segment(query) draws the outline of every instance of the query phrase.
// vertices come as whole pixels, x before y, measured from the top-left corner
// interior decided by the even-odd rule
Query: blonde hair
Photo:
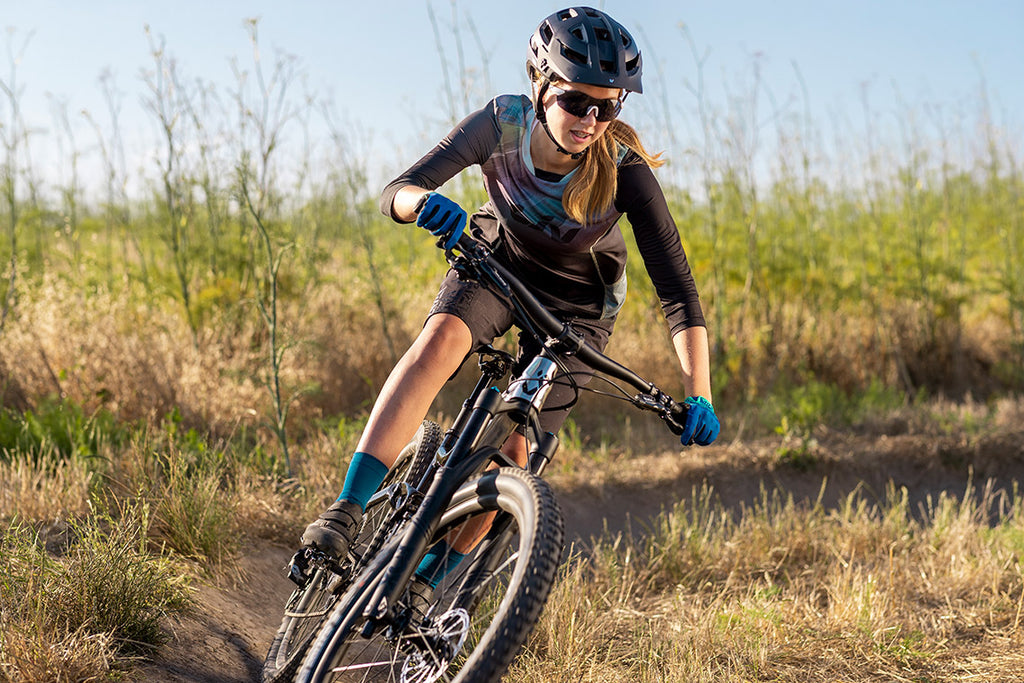
[[[592,143],[583,156],[581,164],[563,193],[563,205],[569,217],[580,224],[586,224],[597,219],[613,205],[617,191],[617,168],[619,144],[635,152],[649,167],[656,168],[666,163],[660,152],[652,155],[644,147],[636,130],[624,122],[614,118],[609,124],[604,133]]]

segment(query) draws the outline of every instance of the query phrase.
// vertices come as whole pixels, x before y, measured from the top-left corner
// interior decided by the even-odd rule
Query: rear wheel
[[[348,586],[351,569],[367,549],[380,526],[386,524],[395,511],[394,504],[401,502],[402,492],[396,490],[394,495],[375,498],[368,507],[348,558],[340,565],[331,561],[321,553],[308,549],[299,550],[292,562],[291,574],[300,585],[292,594],[286,604],[282,621],[265,659],[263,671],[263,682],[268,683],[291,681],[308,646],[339,598]],[[434,422],[424,421],[413,440],[404,448],[383,482],[380,491],[386,491],[397,484],[417,485],[430,465],[442,438],[441,430]]]
[[[306,656],[297,681],[389,681],[411,683],[447,681],[491,683],[499,680],[535,625],[552,586],[562,553],[563,523],[553,493],[543,480],[522,470],[505,468],[488,472],[459,489],[445,513],[434,541],[444,540],[448,546],[458,548],[467,544],[466,534],[487,534],[438,585],[429,601],[406,592],[401,605],[393,607],[389,623],[371,623],[365,615],[367,603],[387,565],[388,549],[372,561],[338,604]]]

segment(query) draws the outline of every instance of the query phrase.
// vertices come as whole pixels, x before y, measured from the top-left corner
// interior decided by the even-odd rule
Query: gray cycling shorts
[[[460,279],[455,271],[450,270],[444,279],[428,316],[444,313],[456,316],[468,326],[473,336],[474,350],[489,344],[510,330],[514,324],[513,310],[506,300],[475,281]],[[556,434],[566,419],[577,394],[576,390],[564,380],[556,382],[546,400],[540,419],[543,429]],[[601,351],[606,347],[614,325],[614,319],[590,319],[558,315],[559,311],[551,311],[558,317],[566,322],[592,346]],[[540,344],[530,335],[520,332],[518,338],[518,352],[512,375],[517,376],[540,350]],[[566,364],[577,386],[585,386],[591,379],[591,369],[575,357],[569,357]]]

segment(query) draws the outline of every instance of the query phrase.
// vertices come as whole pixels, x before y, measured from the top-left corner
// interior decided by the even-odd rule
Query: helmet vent
[[[541,30],[543,36],[544,44],[549,44],[553,36],[553,32],[549,25],[544,25]]]
[[[636,69],[638,65],[640,60],[638,55],[636,58],[626,61],[625,68],[627,73],[631,72]]]
[[[615,62],[604,60],[600,60],[600,64],[601,70],[607,73],[616,73],[616,66]]]
[[[587,56],[564,45],[561,45],[561,54],[567,59],[577,64],[585,66],[588,64]]]
[[[595,31],[596,36],[599,41],[611,41],[612,39],[610,32],[606,29],[602,28],[596,28]]]

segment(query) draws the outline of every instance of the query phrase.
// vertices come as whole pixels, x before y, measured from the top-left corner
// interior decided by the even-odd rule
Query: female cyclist
[[[675,223],[651,168],[664,162],[644,149],[635,130],[617,118],[629,92],[641,93],[641,54],[628,31],[604,12],[582,6],[558,11],[542,21],[530,39],[527,66],[532,96],[501,95],[462,121],[442,141],[383,190],[380,209],[398,223],[414,222],[454,246],[465,226],[467,214],[458,204],[434,190],[469,166],[480,165],[489,201],[469,219],[471,234],[488,243],[501,262],[533,287],[534,293],[556,316],[569,323],[596,348],[604,349],[625,294],[626,245],[617,223],[622,213],[628,217],[647,270],[659,296],[682,371],[689,411],[681,443],[707,445],[716,439],[720,427],[711,402],[708,337],[698,295]],[[373,408],[337,501],[305,530],[301,542],[340,557],[346,552],[370,496],[376,491],[405,443],[410,441],[438,392],[473,350],[510,330],[513,312],[492,292],[449,272],[419,335],[389,376]],[[457,561],[460,553],[431,552],[417,573],[434,585],[450,563]],[[542,413],[544,429],[556,433],[569,412],[565,409]],[[560,407],[572,401],[572,388],[555,385],[547,404]],[[509,455],[522,464],[527,460],[525,437],[514,438]]]

